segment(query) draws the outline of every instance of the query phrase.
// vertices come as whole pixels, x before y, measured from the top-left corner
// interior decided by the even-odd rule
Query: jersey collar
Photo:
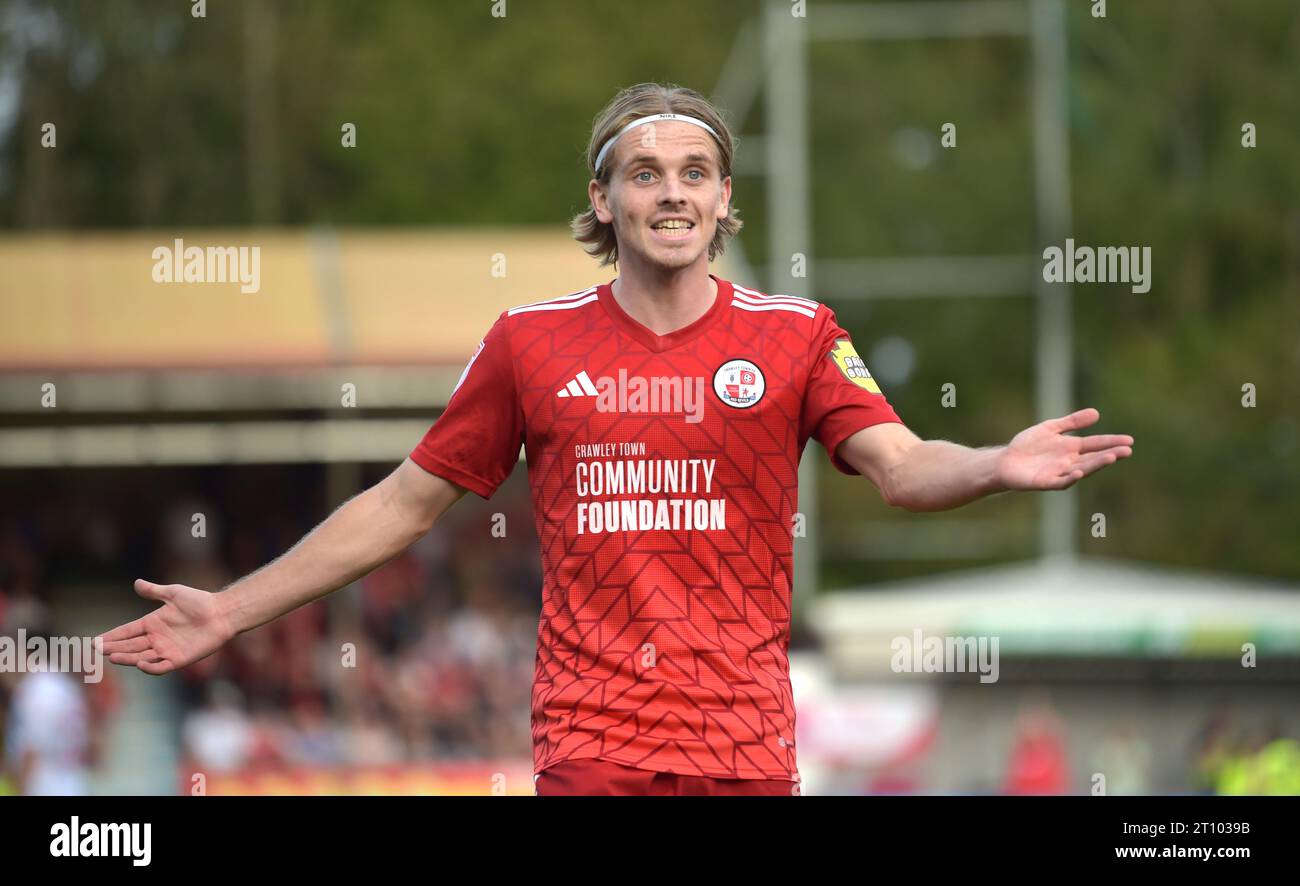
[[[612,294],[612,281],[598,285],[598,299],[618,327],[653,352],[662,352],[681,345],[697,337],[706,331],[728,310],[732,301],[733,289],[731,283],[710,273],[710,277],[718,284],[714,305],[707,312],[691,324],[664,335],[659,335],[627,314]]]

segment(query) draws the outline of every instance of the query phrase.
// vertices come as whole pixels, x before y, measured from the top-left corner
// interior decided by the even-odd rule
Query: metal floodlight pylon
[[[742,122],[762,95],[768,131],[743,138],[748,150],[735,172],[767,176],[769,260],[764,284],[769,292],[784,291],[796,282],[808,297],[873,298],[948,297],[1014,294],[1018,289],[1037,297],[1035,403],[1038,420],[1070,413],[1073,336],[1070,287],[1044,281],[1037,255],[951,256],[814,260],[811,228],[807,48],[813,41],[967,39],[1016,36],[1028,38],[1032,48],[1033,181],[1037,232],[1040,242],[1060,242],[1067,235],[1071,219],[1066,91],[1067,68],[1065,11],[1062,0],[1003,0],[808,4],[800,17],[792,0],[766,0],[758,21],[744,24],[714,90],[713,100]],[[1075,557],[1075,489],[1041,496],[1040,556],[1069,561]],[[805,552],[795,562],[795,601],[808,597],[819,581],[816,471],[810,458],[800,466],[800,510],[805,516]],[[780,280],[776,269],[797,253],[806,256],[803,278]],[[739,272],[754,280],[753,271],[738,241],[727,253]],[[814,283],[814,270],[826,278],[820,289]]]

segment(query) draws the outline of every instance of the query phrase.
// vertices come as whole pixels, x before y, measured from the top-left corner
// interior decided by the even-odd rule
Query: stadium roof
[[[617,276],[612,266],[601,268],[563,228],[531,229],[310,231],[306,230],[206,230],[10,235],[0,241],[0,366],[5,370],[255,369],[352,365],[463,365],[484,332],[504,308],[574,292]],[[174,250],[177,238],[183,246],[259,247],[258,291],[244,292],[239,282],[155,283],[156,249]]]
[[[447,399],[477,343],[504,309],[582,290],[617,276],[613,266],[601,268],[563,229],[215,230],[54,233],[0,236],[0,467],[392,461],[403,457]],[[184,267],[187,248],[201,247],[203,272],[227,268],[226,282],[158,283],[156,269]],[[251,261],[236,268],[237,247],[259,247],[255,275]],[[716,272],[729,278],[730,264],[718,263]],[[257,285],[241,286],[239,270]],[[343,407],[364,406],[365,416]],[[213,247],[236,248],[218,256]],[[356,395],[344,404],[342,389]]]
[[[1114,655],[1148,657],[1175,656],[1240,657],[1243,643],[1253,642],[1260,654],[1300,655],[1300,590],[1294,583],[1166,567],[1138,562],[1091,557],[1075,559],[1051,558],[864,586],[823,595],[814,601],[810,619],[845,672],[866,673],[888,668],[891,641],[921,631],[924,636],[998,636],[1003,655]]]

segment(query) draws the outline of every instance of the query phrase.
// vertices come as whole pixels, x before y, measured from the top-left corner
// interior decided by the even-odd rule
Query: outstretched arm
[[[389,477],[346,502],[282,556],[216,594],[182,585],[160,585],[140,579],[134,584],[138,594],[164,604],[147,615],[103,634],[103,651],[112,663],[134,666],[149,674],[163,674],[202,659],[236,636],[346,585],[381,565],[421,537],[450,506],[466,493],[464,489],[425,471],[407,458]]]
[[[974,449],[941,440],[923,441],[899,423],[883,423],[866,428],[847,438],[837,452],[844,461],[869,478],[890,505],[917,512],[947,510],[985,496],[1009,490],[1054,490],[1067,488],[1089,474],[1132,454],[1133,437],[1117,434],[1077,437],[1068,433],[1094,425],[1101,415],[1095,408],[1087,408],[1060,418],[1044,421],[1020,432],[1006,445]]]

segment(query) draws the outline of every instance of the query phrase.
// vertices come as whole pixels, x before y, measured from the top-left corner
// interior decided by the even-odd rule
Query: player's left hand
[[[1088,474],[1132,454],[1133,437],[1119,434],[1097,435],[1083,437],[1069,436],[1068,432],[1079,430],[1095,424],[1101,416],[1096,408],[1086,408],[1063,417],[1044,421],[1018,433],[1005,448],[998,464],[998,478],[1004,488],[1014,490],[1056,490],[1068,488]]]

